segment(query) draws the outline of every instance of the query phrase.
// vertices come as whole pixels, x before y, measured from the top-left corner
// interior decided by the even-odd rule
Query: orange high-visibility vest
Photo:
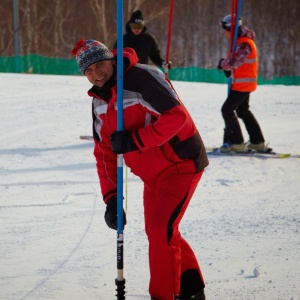
[[[244,92],[251,92],[255,90],[257,86],[258,68],[258,58],[256,46],[253,40],[249,38],[245,37],[237,38],[237,44],[244,43],[246,42],[251,48],[251,52],[247,57],[242,65],[233,71],[232,90]]]

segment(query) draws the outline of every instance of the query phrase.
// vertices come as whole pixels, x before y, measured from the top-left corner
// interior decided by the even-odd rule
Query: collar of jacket
[[[108,102],[111,97],[111,89],[116,83],[116,68],[114,64],[114,69],[113,74],[109,80],[102,86],[104,87],[99,87],[95,85],[90,89],[88,93],[96,96],[99,97],[104,100]]]

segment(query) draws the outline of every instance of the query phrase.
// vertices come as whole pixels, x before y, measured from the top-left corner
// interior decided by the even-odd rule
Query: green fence
[[[80,74],[75,59],[49,58],[34,54],[27,55],[16,57],[0,57],[0,72],[15,73],[51,74],[58,75],[76,75]],[[223,73],[218,71],[215,69],[205,69],[192,66],[191,67],[181,68],[174,68],[169,71],[169,77],[171,80],[182,81],[201,82],[218,83],[227,83],[227,80]],[[272,84],[295,85],[300,85],[300,76],[284,76],[286,77],[274,78],[266,81],[260,76],[258,82],[260,84]]]
[[[75,59],[49,58],[34,54],[27,55],[16,57],[0,57],[0,72],[19,73],[49,74],[62,75],[70,75],[79,74],[78,68]]]

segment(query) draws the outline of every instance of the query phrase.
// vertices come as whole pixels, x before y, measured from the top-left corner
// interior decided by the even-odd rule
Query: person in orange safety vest
[[[224,70],[225,75],[232,78],[232,83],[229,94],[222,107],[221,111],[225,124],[223,144],[221,147],[221,152],[231,152],[229,151],[243,152],[249,149],[261,152],[267,152],[272,150],[265,145],[265,140],[258,122],[253,114],[249,109],[249,105],[250,93],[256,90],[257,86],[258,70],[258,57],[256,45],[254,41],[255,37],[254,31],[242,24],[242,20],[240,17],[238,23],[238,35],[236,43],[236,47],[233,52],[229,54],[227,58],[220,59],[218,66],[218,70]],[[231,15],[226,15],[220,23],[226,38],[231,39]],[[249,142],[245,143],[238,118],[242,119],[249,135]]]

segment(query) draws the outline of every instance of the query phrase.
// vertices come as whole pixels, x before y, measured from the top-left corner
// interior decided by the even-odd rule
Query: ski
[[[138,300],[147,299],[147,300],[149,299],[149,295],[143,294],[127,294],[126,292],[126,297],[129,297],[130,299],[134,299],[133,298]]]
[[[287,158],[291,157],[296,158],[300,158],[300,154],[282,153],[272,151],[270,152],[261,152],[253,151],[250,149],[246,152],[239,152],[231,151],[227,153],[221,152],[219,147],[206,147],[206,151],[207,155],[226,156],[232,156],[245,157],[253,156],[251,157],[270,158]],[[81,135],[78,137],[82,140],[94,141],[93,136],[87,135]]]
[[[94,141],[93,136],[87,135],[81,135],[78,137],[82,140],[88,140],[93,141],[93,139]]]
[[[300,158],[300,155],[293,155],[289,153],[280,153],[272,151],[270,152],[258,152],[254,150],[249,149],[247,152],[241,152],[231,151],[227,153],[222,152],[221,153],[220,148],[210,147],[206,147],[207,156],[208,155],[228,156],[248,157],[252,157],[269,158],[290,158],[288,157]]]

